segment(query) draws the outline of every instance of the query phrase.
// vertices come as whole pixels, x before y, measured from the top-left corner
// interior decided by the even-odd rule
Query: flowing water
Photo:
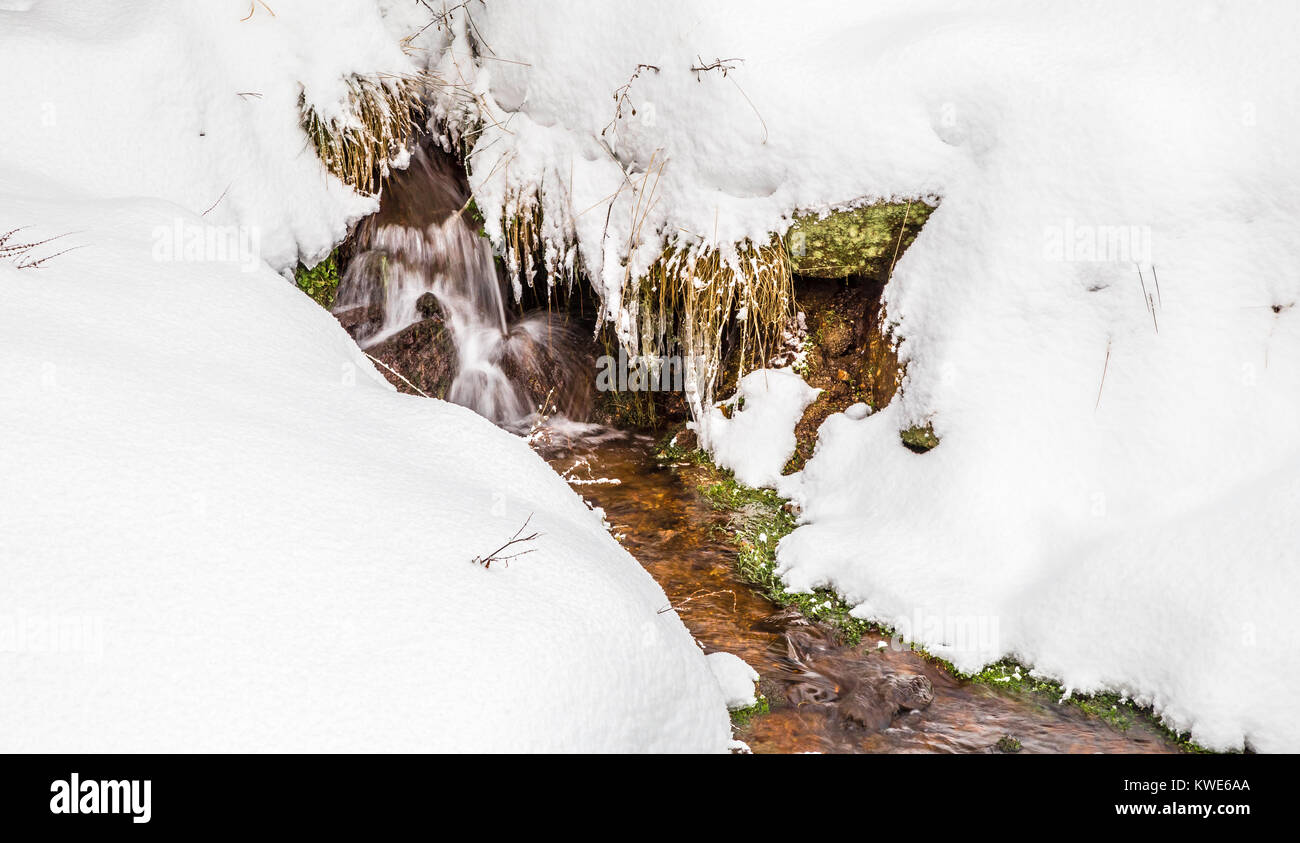
[[[1018,742],[1021,752],[1118,753],[1178,752],[1178,747],[1145,722],[1134,722],[1124,731],[1073,706],[1032,694],[1007,692],[988,685],[959,680],[911,649],[894,649],[883,636],[867,636],[858,646],[841,645],[832,629],[777,606],[739,579],[733,566],[736,550],[728,535],[726,514],[717,512],[698,490],[697,468],[690,465],[663,466],[654,458],[652,439],[605,430],[574,436],[556,430],[538,449],[588,501],[602,508],[618,540],[657,579],[684,622],[708,652],[725,651],[739,655],[761,675],[760,689],[769,700],[770,713],[756,717],[737,733],[755,752],[994,752],[1004,738]]]
[[[334,309],[336,315],[358,308],[373,309],[378,317],[364,324],[355,336],[363,349],[374,347],[423,318],[418,303],[425,294],[433,293],[456,346],[457,367],[447,398],[513,430],[526,429],[548,394],[534,395],[524,385],[530,382],[558,384],[553,403],[572,416],[590,401],[582,391],[567,387],[556,371],[572,371],[577,366],[565,366],[565,350],[579,347],[571,330],[544,311],[512,317],[507,308],[502,284],[488,240],[480,236],[467,212],[470,195],[463,176],[453,158],[427,143],[416,148],[408,167],[387,181],[379,212],[360,223],[353,237],[354,253],[341,279]]]
[[[661,584],[671,604],[707,651],[734,652],[757,670],[772,712],[753,719],[739,734],[755,752],[988,752],[1013,746],[1029,752],[1164,752],[1178,749],[1143,722],[1122,731],[1074,706],[958,680],[913,651],[885,646],[874,636],[853,647],[840,643],[831,629],[777,606],[736,577],[727,520],[698,491],[693,465],[665,467],[653,460],[651,439],[587,425],[552,423],[533,438],[540,452],[586,499],[603,508],[619,540]],[[337,314],[365,309],[355,335],[363,347],[374,347],[423,318],[421,299],[432,292],[453,338],[457,360],[447,397],[514,431],[533,426],[539,403],[581,421],[591,402],[595,358],[584,360],[580,336],[545,312],[511,315],[491,250],[464,213],[470,197],[462,174],[450,157],[427,145],[414,152],[410,168],[388,180],[379,212],[359,225],[334,309]]]

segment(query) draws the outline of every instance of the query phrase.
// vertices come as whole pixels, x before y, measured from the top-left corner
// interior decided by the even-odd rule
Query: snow
[[[712,455],[718,465],[731,469],[740,483],[755,487],[775,485],[781,477],[782,470],[796,448],[794,427],[820,391],[811,387],[791,369],[767,369],[749,373],[740,380],[734,397],[713,409],[709,421]],[[731,417],[727,418],[722,409],[724,405],[730,408]]]
[[[0,718],[5,752],[348,751],[727,751],[731,738],[724,699],[707,661],[653,579],[605,532],[600,519],[523,442],[460,407],[396,393],[331,317],[278,275],[302,255],[321,254],[373,205],[326,174],[297,125],[297,93],[327,109],[346,72],[402,72],[408,61],[371,5],[274,1],[275,17],[234,1],[199,4],[128,3],[6,4],[0,16],[0,232],[22,226],[17,242],[66,235],[36,252],[51,260],[24,270],[1,258],[0,406]],[[508,539],[531,514],[532,553],[486,567],[470,562]]]
[[[1209,747],[1300,751],[1299,674],[1286,668],[1300,633],[1297,498],[1300,326],[1297,321],[1300,161],[1293,153],[1300,58],[1288,43],[1300,13],[1290,2],[1040,2],[863,4],[759,2],[567,2],[546,7],[499,0],[471,10],[486,58],[472,61],[464,32],[427,54],[432,67],[474,92],[486,119],[471,156],[474,186],[494,238],[509,204],[542,188],[543,229],[558,265],[580,258],[627,338],[631,320],[619,298],[624,275],[641,273],[669,240],[726,244],[785,230],[791,213],[893,197],[941,197],[941,205],[896,267],[885,298],[908,370],[903,390],[890,406],[864,417],[832,416],[805,472],[778,485],[801,505],[805,524],[780,545],[780,568],[792,588],[831,585],[857,605],[857,613],[892,625],[966,669],[1013,654],[1080,692],[1110,687],[1134,698]],[[943,442],[924,456],[903,449],[897,431],[930,421]],[[615,93],[646,63],[626,92],[637,112],[615,120]],[[441,111],[454,125],[466,99],[448,96]],[[690,69],[731,56],[730,71]]]
[[[726,700],[728,709],[735,710],[754,705],[757,701],[755,689],[760,675],[742,659],[734,654],[723,652],[715,652],[706,657]]]
[[[325,173],[298,125],[298,101],[337,115],[347,74],[402,74],[428,66],[447,83],[436,107],[449,136],[472,129],[471,178],[488,233],[501,242],[503,213],[538,192],[551,268],[583,265],[626,341],[634,336],[620,290],[672,244],[728,246],[784,232],[794,210],[821,211],[882,198],[939,197],[942,202],[896,267],[885,296],[908,375],[890,407],[831,416],[803,473],[778,476],[801,391],[769,372],[715,444],[719,460],[796,500],[805,523],[779,545],[780,570],[792,589],[833,586],[857,608],[966,669],[1012,654],[1079,693],[1109,688],[1147,705],[1209,747],[1300,751],[1296,670],[1300,470],[1299,161],[1293,153],[1300,58],[1289,44],[1300,10],[1288,2],[920,2],[878,5],[773,0],[523,3],[470,4],[401,46],[429,17],[424,4],[274,2],[274,16],[242,1],[9,3],[0,8],[0,231],[64,238],[78,248],[27,271],[1,261],[0,537],[3,698],[7,750],[392,749],[727,749],[729,737],[720,688],[661,591],[607,535],[594,514],[521,443],[456,407],[395,394],[331,319],[274,274],[323,255],[373,204]],[[530,512],[543,535],[535,552],[487,570],[468,562],[514,532]],[[929,421],[942,443],[922,456],[902,448],[897,431]],[[234,256],[190,237],[223,228]]]

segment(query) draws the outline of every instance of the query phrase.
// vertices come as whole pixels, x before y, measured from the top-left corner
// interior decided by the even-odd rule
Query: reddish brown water
[[[660,583],[679,615],[708,652],[725,651],[739,655],[758,672],[771,709],[736,732],[756,752],[933,752],[992,753],[1005,736],[1019,742],[1021,752],[1116,753],[1177,752],[1179,748],[1146,723],[1136,722],[1123,730],[1077,708],[1035,694],[1017,693],[960,680],[910,649],[879,648],[882,638],[872,635],[853,648],[840,644],[830,629],[774,604],[735,576],[726,514],[717,512],[697,490],[699,478],[693,465],[662,466],[653,457],[650,438],[611,433],[574,439],[555,433],[538,449],[584,498],[603,509],[619,540]],[[891,685],[924,686],[924,676],[932,687],[933,701],[914,711],[881,705],[881,689]]]

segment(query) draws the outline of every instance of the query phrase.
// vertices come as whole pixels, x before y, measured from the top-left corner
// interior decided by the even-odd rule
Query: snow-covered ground
[[[1294,153],[1300,56],[1288,41],[1300,25],[1300,8],[1289,2],[889,2],[566,2],[547,5],[495,0],[470,6],[482,57],[473,61],[463,34],[445,53],[423,41],[438,72],[476,94],[474,109],[488,116],[472,154],[473,182],[492,235],[513,198],[541,188],[545,231],[561,264],[571,241],[618,319],[625,267],[642,272],[672,238],[725,244],[785,230],[791,212],[887,197],[939,196],[943,202],[896,268],[886,296],[908,368],[903,392],[884,412],[831,419],[808,469],[781,487],[801,503],[807,524],[783,542],[779,560],[792,588],[834,585],[864,614],[896,626],[965,669],[1013,653],[1082,691],[1113,687],[1136,697],[1210,747],[1300,750],[1294,644],[1300,637],[1300,527],[1295,519],[1300,461],[1300,273],[1300,159]],[[902,449],[897,431],[930,420],[943,444],[925,456]]]
[[[273,273],[322,254],[373,204],[325,173],[298,125],[298,99],[332,114],[346,73],[404,73],[426,64],[445,80],[442,118],[474,117],[472,180],[491,236],[514,199],[541,190],[543,230],[558,265],[580,260],[625,330],[620,285],[660,255],[664,242],[728,244],[784,231],[792,212],[889,197],[940,197],[941,205],[896,267],[885,298],[908,366],[903,392],[883,411],[831,417],[807,469],[777,485],[802,505],[805,524],[782,543],[779,561],[793,589],[824,584],[964,669],[1013,653],[1078,690],[1121,689],[1210,747],[1300,751],[1294,642],[1299,639],[1300,345],[1300,158],[1294,155],[1300,9],[1290,2],[806,2],[469,2],[401,48],[430,12],[417,2],[92,2],[0,1],[0,228],[81,247],[28,270],[1,261],[0,539],[4,749],[470,748],[725,749],[729,737],[722,695],[707,663],[656,587],[554,475],[520,443],[458,408],[393,394],[335,323]],[[487,571],[468,562],[510,536],[532,511],[538,551]],[[926,455],[904,450],[897,431],[929,420],[943,443]],[[194,239],[225,226],[230,250]]]
[[[600,520],[522,441],[460,407],[395,393],[333,319],[275,272],[326,249],[372,205],[326,174],[297,125],[299,83],[325,108],[344,72],[401,72],[407,62],[370,4],[273,1],[274,14],[231,0],[206,4],[3,2],[0,12],[0,234],[22,226],[9,245],[66,235],[29,253],[41,266],[0,263],[0,668],[1,751],[476,750],[725,751],[731,738],[723,694],[704,656],[651,578],[607,533]],[[486,568],[470,561],[504,543],[531,516],[535,552]]]

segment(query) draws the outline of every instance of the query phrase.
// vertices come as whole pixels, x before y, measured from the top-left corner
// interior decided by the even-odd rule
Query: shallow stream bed
[[[1180,750],[1149,723],[1135,721],[1125,728],[1039,693],[1011,692],[992,685],[959,679],[920,653],[893,644],[881,634],[870,634],[854,647],[841,642],[833,629],[778,606],[737,576],[728,513],[717,510],[701,492],[691,464],[665,465],[655,458],[653,439],[612,431],[573,437],[552,431],[537,445],[540,452],[590,503],[603,509],[616,537],[662,586],[671,604],[707,652],[726,651],[740,656],[761,675],[760,689],[771,709],[737,727],[737,736],[755,752],[955,752],[1160,753]],[[891,688],[922,689],[922,698],[894,706]]]

